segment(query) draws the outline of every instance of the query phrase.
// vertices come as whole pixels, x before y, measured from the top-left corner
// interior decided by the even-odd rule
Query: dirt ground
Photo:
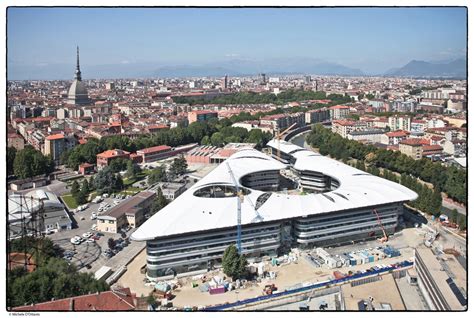
[[[132,262],[127,265],[127,270],[120,278],[116,284],[125,287],[129,287],[134,294],[135,292],[137,296],[141,296],[142,294],[145,296],[149,294],[154,288],[150,286],[145,286],[144,279],[145,275],[140,273],[140,269],[146,262],[146,249],[142,249],[144,250],[138,254]]]
[[[373,266],[376,264],[390,264],[404,260],[410,259],[413,255],[412,249],[401,249],[402,256],[398,257],[385,259],[375,263],[364,264],[351,267],[346,267],[335,269],[321,268],[317,268],[308,263],[303,257],[299,257],[297,263],[291,263],[287,265],[273,266],[267,266],[267,270],[277,272],[277,277],[272,280],[262,280],[260,284],[255,284],[246,288],[242,288],[217,295],[211,295],[206,292],[201,292],[198,287],[192,288],[192,277],[186,277],[178,279],[182,287],[173,291],[175,297],[172,301],[175,307],[214,305],[229,302],[233,302],[262,295],[262,290],[266,284],[275,284],[279,290],[284,290],[299,284],[308,284],[331,279],[333,271],[338,270],[346,274],[349,270],[353,271],[362,270]],[[130,287],[131,291],[139,295],[148,295],[153,288],[145,285],[143,280],[146,276],[140,273],[140,269],[146,262],[146,250],[143,250],[127,267],[127,272],[119,279],[118,284],[125,287]],[[217,275],[223,278],[224,274],[220,271],[213,273],[209,273],[205,276],[210,277]],[[394,285],[394,290],[396,293],[396,286]]]

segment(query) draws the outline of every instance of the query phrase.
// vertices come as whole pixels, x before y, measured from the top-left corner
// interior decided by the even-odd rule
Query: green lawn
[[[67,206],[70,209],[76,209],[78,206],[74,197],[70,194],[62,196],[61,197],[63,201]]]
[[[135,187],[128,187],[125,189],[118,193],[120,194],[129,195],[133,195],[141,191],[142,191],[142,189]]]

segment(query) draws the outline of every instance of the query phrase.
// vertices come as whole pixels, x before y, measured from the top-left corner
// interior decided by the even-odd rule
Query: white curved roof
[[[56,209],[63,210],[64,208],[63,204],[59,200],[57,196],[53,193],[42,190],[34,190],[24,194],[13,194],[9,196],[8,205],[9,221],[12,222],[19,220],[23,217],[27,219],[31,218],[31,213],[35,212],[42,206],[46,209]]]
[[[339,180],[340,184],[338,189],[321,194],[296,195],[279,193],[273,193],[258,210],[264,222],[299,217],[389,203],[414,200],[418,197],[416,193],[396,183],[372,175],[289,143],[281,142],[280,148],[282,152],[292,151],[296,161],[294,165],[295,169],[319,171]],[[223,198],[211,198],[197,197],[193,195],[196,190],[209,184],[233,184],[226,165],[222,163],[206,176],[176,199],[150,218],[131,235],[133,240],[148,240],[158,237],[237,226],[237,202],[235,197]],[[286,165],[254,149],[246,149],[236,153],[226,160],[230,166],[237,181],[243,176],[250,173],[266,170],[283,169]],[[251,224],[256,215],[252,205],[245,199],[241,205],[241,225]],[[258,197],[265,192],[252,189],[248,197],[255,204]]]

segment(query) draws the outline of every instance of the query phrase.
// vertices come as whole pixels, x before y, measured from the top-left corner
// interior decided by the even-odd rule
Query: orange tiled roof
[[[48,140],[55,140],[64,139],[64,135],[62,134],[56,134],[48,136],[45,138]]]

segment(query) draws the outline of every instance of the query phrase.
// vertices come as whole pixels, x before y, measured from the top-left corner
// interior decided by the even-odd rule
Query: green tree
[[[130,160],[128,159],[121,158],[112,159],[109,165],[110,170],[115,173],[126,170],[127,168],[128,162],[130,162]]]
[[[22,270],[9,271],[8,276],[9,283],[8,305],[12,307],[28,304],[44,302],[49,301],[53,298],[60,299],[108,290],[109,288],[105,282],[96,280],[92,273],[79,273],[74,265],[70,265],[61,259],[52,257],[44,266],[38,267],[34,272],[17,275]]]
[[[17,151],[16,148],[12,147],[8,147],[7,150],[7,175],[11,175],[14,174],[14,162]]]
[[[94,180],[94,186],[98,194],[109,193],[123,189],[123,182],[122,178],[118,175],[114,174],[108,166],[97,173]]]
[[[75,199],[77,204],[80,205],[85,204],[87,201],[87,194],[85,193],[81,190],[74,196]]]
[[[17,177],[21,179],[28,178],[39,175],[43,174],[47,174],[54,171],[54,163],[49,156],[44,157],[41,152],[36,150],[30,146],[26,146],[25,148],[17,152],[13,161],[13,169],[14,173]]]
[[[187,170],[187,166],[188,167],[186,159],[182,155],[178,158],[175,158],[172,163],[169,170],[171,176],[179,176],[185,174]]]
[[[247,261],[244,255],[239,255],[237,248],[233,245],[229,245],[224,252],[222,259],[222,264],[225,274],[231,277],[235,280],[244,276],[246,272]]]
[[[466,230],[466,218],[465,216],[461,214],[459,220],[459,229],[462,231]]]
[[[452,211],[451,218],[451,222],[458,224],[458,213],[457,209],[455,209]]]
[[[201,143],[199,144],[204,145],[210,145],[211,143],[209,136],[205,135],[207,136],[205,136],[201,139]]]
[[[141,171],[140,167],[135,163],[130,160],[128,161],[127,162],[127,169],[126,176],[131,179],[135,179],[137,176]]]
[[[155,297],[151,291],[147,298],[147,304],[154,307],[157,305],[157,302]]]
[[[74,198],[80,191],[80,187],[78,182],[76,181],[78,180],[74,180],[73,184],[72,182],[71,190],[71,194]]]
[[[148,177],[148,185],[152,185],[158,182],[165,182],[167,179],[167,174],[165,168],[162,166],[160,166],[156,168],[152,170],[152,171]]]
[[[153,201],[151,208],[151,213],[149,214],[153,215],[166,206],[169,202],[164,196],[162,192],[161,188],[158,187],[157,192],[156,190],[156,195]]]
[[[219,147],[224,145],[224,138],[223,134],[219,132],[215,132],[214,135],[213,133],[210,140],[212,145],[215,146]]]

